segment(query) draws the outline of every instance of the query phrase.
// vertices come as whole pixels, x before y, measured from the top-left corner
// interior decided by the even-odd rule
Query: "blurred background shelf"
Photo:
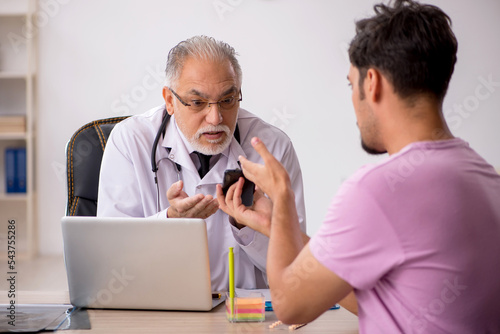
[[[36,212],[35,165],[35,142],[36,114],[34,81],[37,73],[36,36],[33,24],[37,0],[0,0],[0,245],[0,257],[6,252],[5,242],[7,235],[9,220],[16,220],[16,257],[27,259],[34,257],[37,249],[36,230]],[[6,150],[19,148],[26,150],[25,168],[26,191],[17,193],[7,193]]]
[[[0,193],[0,201],[27,201],[29,196],[28,194],[24,193]]]
[[[23,79],[30,75],[27,74],[27,73],[19,71],[0,71],[0,79]]]

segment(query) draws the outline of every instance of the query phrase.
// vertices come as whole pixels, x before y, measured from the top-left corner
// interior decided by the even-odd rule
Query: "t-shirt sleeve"
[[[384,211],[379,204],[384,200],[383,194],[377,194],[361,186],[359,182],[359,176],[354,175],[342,185],[337,194],[333,199],[325,220],[317,233],[312,238],[310,242],[310,249],[317,260],[356,289],[370,289],[376,284],[378,280],[403,260],[403,254],[399,240]]]

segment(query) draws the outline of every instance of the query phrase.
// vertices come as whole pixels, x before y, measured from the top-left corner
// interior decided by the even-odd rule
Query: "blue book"
[[[26,193],[26,148],[19,148],[17,149],[16,150],[16,160],[17,192],[22,193]]]
[[[12,148],[5,148],[5,177],[6,193],[13,193],[17,192],[16,169],[16,149]]]

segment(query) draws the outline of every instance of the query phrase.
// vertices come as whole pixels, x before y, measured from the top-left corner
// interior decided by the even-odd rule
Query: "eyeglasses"
[[[207,100],[197,99],[191,100],[190,104],[183,101],[177,93],[169,87],[169,89],[172,93],[183,105],[196,112],[204,110],[208,106],[209,109],[212,104],[217,104],[221,110],[229,110],[233,108],[236,104],[238,102],[242,101],[242,93],[240,89],[239,93],[239,98],[232,96],[227,97],[216,102],[208,102]]]

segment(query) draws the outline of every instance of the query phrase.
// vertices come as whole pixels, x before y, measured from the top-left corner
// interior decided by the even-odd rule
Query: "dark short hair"
[[[376,68],[388,77],[398,95],[403,98],[409,98],[422,94],[430,94],[434,96],[440,101],[444,99],[454,68],[457,58],[457,40],[451,28],[451,18],[439,8],[433,5],[421,4],[411,0],[397,0],[392,4],[378,4],[374,6],[375,16],[356,21],[356,35],[349,46],[349,55],[351,63],[360,71],[360,88],[369,68]]]

